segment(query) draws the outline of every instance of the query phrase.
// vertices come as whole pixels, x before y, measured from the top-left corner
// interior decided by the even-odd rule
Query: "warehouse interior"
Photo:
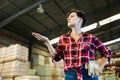
[[[37,32],[47,37],[52,41],[53,39],[57,38],[61,35],[66,33],[71,30],[67,27],[67,23],[66,16],[67,12],[72,9],[77,9],[82,10],[86,13],[87,17],[87,22],[83,27],[82,29],[84,32],[92,34],[96,36],[108,47],[111,51],[112,52],[111,65],[106,65],[102,75],[98,76],[101,78],[98,80],[120,80],[120,0],[0,0],[0,55],[1,53],[0,60],[0,75],[2,79],[3,80],[64,80],[64,74],[63,69],[64,65],[62,60],[58,62],[52,62],[52,59],[47,48],[43,42],[36,39],[30,34],[33,32]],[[117,40],[114,42],[108,44],[106,43],[113,40]],[[54,42],[56,43],[52,44],[55,48],[58,42]]]

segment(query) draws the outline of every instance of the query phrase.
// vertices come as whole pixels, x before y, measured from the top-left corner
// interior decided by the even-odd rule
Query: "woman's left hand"
[[[88,69],[88,75],[93,77],[98,76],[99,76],[100,73],[102,73],[102,69],[101,68],[96,60],[93,60],[89,61],[89,62],[85,64],[85,68]]]

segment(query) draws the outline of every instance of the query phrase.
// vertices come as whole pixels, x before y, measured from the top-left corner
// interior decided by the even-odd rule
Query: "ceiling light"
[[[109,41],[102,43],[105,45],[107,45],[118,42],[120,41],[120,38],[119,38]]]
[[[51,40],[50,41],[51,44],[54,44],[58,42],[59,41],[59,37],[58,37],[56,38],[55,38]]]
[[[82,28],[81,30],[85,32],[89,31],[96,28],[97,27],[97,23],[94,23],[92,24]]]
[[[44,12],[44,10],[41,3],[40,5],[39,3],[39,7],[37,8],[37,12],[42,13]]]
[[[112,22],[120,19],[120,13],[118,14],[117,14],[113,16],[107,18],[103,20],[99,21],[100,26],[103,26],[104,25]]]

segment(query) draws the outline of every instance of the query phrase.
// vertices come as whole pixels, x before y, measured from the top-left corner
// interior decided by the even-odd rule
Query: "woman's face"
[[[73,12],[71,13],[70,14],[67,18],[67,23],[68,27],[73,27],[79,22],[80,18],[80,17],[77,16],[77,13]]]

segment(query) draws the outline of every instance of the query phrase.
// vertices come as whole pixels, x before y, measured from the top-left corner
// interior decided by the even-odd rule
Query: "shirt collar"
[[[71,32],[70,30],[67,34],[67,36],[70,36]]]
[[[70,30],[67,34],[67,36],[70,36],[71,32]],[[86,33],[82,32],[80,33],[84,34]]]

